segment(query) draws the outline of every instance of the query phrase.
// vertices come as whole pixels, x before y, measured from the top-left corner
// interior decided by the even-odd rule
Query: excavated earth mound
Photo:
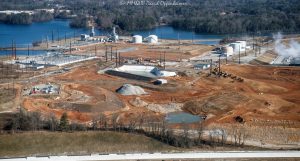
[[[142,95],[147,94],[144,90],[144,89],[138,86],[136,86],[129,84],[124,84],[123,86],[116,90],[116,92],[122,95]]]

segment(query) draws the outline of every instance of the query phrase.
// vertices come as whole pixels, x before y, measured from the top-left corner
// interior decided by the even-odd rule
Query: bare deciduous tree
[[[107,120],[106,116],[102,113],[100,113],[99,116],[99,120],[100,128],[104,128],[106,131],[107,127]]]
[[[111,123],[114,130],[115,132],[117,128],[117,120],[119,116],[117,113],[114,113],[111,118]]]
[[[197,132],[198,136],[197,143],[200,144],[201,144],[203,137],[202,139],[204,132],[204,128],[203,123],[204,122],[200,121],[197,128]]]
[[[54,131],[56,131],[58,126],[58,121],[54,113],[51,113],[48,119],[48,126],[49,130]]]
[[[99,117],[98,119],[97,115],[94,115],[92,118],[92,129],[95,130],[98,128]]]

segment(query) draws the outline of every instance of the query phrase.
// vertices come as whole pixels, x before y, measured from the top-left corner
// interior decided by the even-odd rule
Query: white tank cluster
[[[132,38],[132,43],[136,43],[139,44],[143,42],[143,39],[141,35],[134,35]]]
[[[154,44],[158,43],[158,36],[154,35],[150,35],[144,39],[145,42],[149,43]],[[143,38],[141,35],[134,35],[132,38],[132,43],[136,43],[138,44],[143,43]]]
[[[154,35],[149,35],[149,36],[145,38],[145,41],[149,43],[155,44],[158,43],[158,36]]]

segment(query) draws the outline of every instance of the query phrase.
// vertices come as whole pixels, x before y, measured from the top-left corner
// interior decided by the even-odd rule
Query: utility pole
[[[29,52],[30,48],[29,50],[29,44],[28,47],[27,55],[29,58]]]
[[[15,95],[14,86],[14,78],[12,78],[12,83],[13,83],[12,87],[12,91],[13,95]]]
[[[119,67],[121,64],[121,53],[119,51],[119,60],[118,58],[119,62]]]
[[[12,51],[11,56],[14,57],[14,41],[12,39],[11,53]]]
[[[162,66],[162,54],[160,52],[160,66]]]
[[[256,45],[255,56],[257,56],[257,48],[259,51],[258,46],[258,40],[256,38],[255,43],[256,44],[255,47]]]
[[[240,63],[240,46],[239,48],[239,65]]]
[[[259,56],[261,53],[261,49],[262,43],[260,39],[259,48]]]
[[[254,49],[255,57],[257,57],[256,48],[255,51]]]
[[[113,47],[111,45],[111,60],[112,62],[113,52]]]
[[[247,45],[245,48],[245,56],[247,56],[247,50],[246,52],[247,48]]]
[[[14,40],[12,40],[11,53],[12,58],[15,60],[16,60],[16,44]]]
[[[15,59],[17,59],[17,45],[15,41]]]
[[[221,55],[219,55],[219,74],[221,71],[221,60],[220,59]]]
[[[254,51],[254,32],[253,34],[253,40],[252,38],[253,49]]]
[[[16,42],[14,40],[14,60],[18,59],[17,58],[16,49]]]
[[[164,68],[165,70],[166,62],[166,52],[164,52]]]
[[[58,34],[57,39],[58,43],[59,42],[59,38],[60,34],[59,36],[59,30],[57,30],[57,36]]]
[[[73,39],[74,37],[73,41],[75,42],[76,34],[74,30],[73,35]]]
[[[108,61],[108,48],[106,44],[105,48],[106,46],[105,57],[107,63]]]
[[[54,31],[52,29],[52,43],[54,43]]]
[[[67,40],[66,32],[65,33],[65,45]]]
[[[116,67],[118,67],[118,50],[116,49],[115,55],[115,59]]]
[[[212,73],[212,59],[210,59],[210,76]]]
[[[47,46],[47,50],[48,48],[48,35],[46,38]]]
[[[118,66],[118,53],[116,51],[115,56],[115,62],[117,68]]]
[[[70,52],[69,50],[71,56],[72,52],[72,45],[70,40],[70,50],[69,48]]]

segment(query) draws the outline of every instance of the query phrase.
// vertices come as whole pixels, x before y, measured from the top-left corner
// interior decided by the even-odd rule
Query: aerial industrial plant
[[[124,30],[123,26],[130,25],[133,29],[139,25],[132,25],[131,19],[105,12],[92,16],[83,11],[75,15],[75,11],[67,11],[68,7],[59,5],[63,2],[54,5],[59,9],[42,12],[62,16],[68,13],[72,25],[86,25],[84,30],[67,26],[74,34],[59,29],[50,31],[51,39],[47,36],[41,41],[30,44],[20,43],[19,37],[4,45],[0,45],[0,130],[0,157],[14,156],[18,157],[27,156],[71,155],[86,154],[95,158],[91,153],[130,153],[129,148],[134,152],[146,152],[151,147],[150,155],[156,156],[156,148],[160,152],[181,152],[187,149],[196,151],[215,150],[223,151],[238,150],[244,151],[255,150],[300,150],[300,36],[296,33],[271,32],[264,34],[256,32],[249,32],[238,35],[230,34],[221,35],[197,32],[206,25],[190,27],[187,31],[180,30],[180,19],[172,21],[172,16],[158,16],[159,22],[155,28],[139,31]],[[42,135],[52,142],[59,141],[69,145],[66,151],[53,150],[49,152],[43,148],[59,147],[43,142],[47,139],[34,140],[34,143],[40,141],[47,145],[32,153],[21,152],[16,154],[13,147],[3,151],[1,136],[9,137],[18,135],[22,135],[18,142],[27,135]],[[43,11],[12,11],[0,11],[0,14],[35,14]],[[78,138],[91,137],[101,142],[101,148],[92,141],[72,139],[71,135]],[[242,15],[235,11],[216,13],[220,16]],[[139,138],[136,144],[125,144],[126,141],[131,141],[141,136],[146,138]],[[145,23],[144,19],[151,20],[148,16],[142,15],[138,22]],[[83,146],[84,150],[73,146],[73,142]],[[106,19],[105,15],[111,15],[115,20]],[[84,23],[74,23],[75,20],[87,21]],[[58,20],[58,28],[62,26],[62,20]],[[65,138],[53,139],[54,137],[71,136]],[[115,24],[105,26],[108,22]],[[170,24],[179,26],[171,28]],[[190,22],[198,21],[197,17]],[[99,6],[106,5],[99,2]],[[151,142],[146,145],[145,140]],[[25,146],[32,144],[25,142]],[[97,23],[104,26],[99,27]]]

